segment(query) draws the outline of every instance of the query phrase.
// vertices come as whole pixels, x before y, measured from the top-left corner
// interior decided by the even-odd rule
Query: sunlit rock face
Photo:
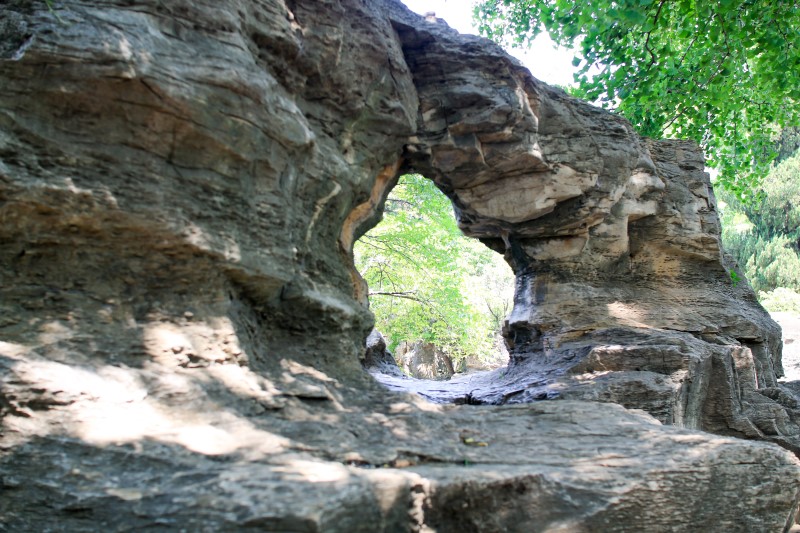
[[[453,200],[462,230],[506,256],[517,277],[515,304],[503,330],[511,355],[510,368],[471,382],[469,401],[492,403],[527,402],[550,397],[609,401],[646,410],[665,423],[778,442],[796,451],[800,450],[796,403],[776,382],[782,375],[780,330],[759,305],[747,282],[734,282],[719,243],[720,230],[715,201],[700,149],[691,142],[640,139],[625,120],[576,100],[539,82],[497,48],[444,31],[438,24],[398,27],[398,34],[420,99],[418,133],[406,150],[410,166],[434,180]],[[452,401],[455,395],[450,391],[431,395]]]
[[[415,168],[436,181],[455,202],[463,229],[507,256],[518,276],[517,304],[506,329],[513,362],[506,378],[486,373],[452,402],[499,403],[560,396],[642,406],[663,420],[728,434],[791,440],[793,415],[780,405],[794,400],[774,384],[781,365],[772,327],[741,283],[733,288],[719,258],[716,217],[698,151],[688,144],[641,142],[625,122],[542,85],[492,44],[422,19],[391,0],[138,1],[53,3],[11,1],[0,5],[0,250],[0,524],[10,531],[225,530],[332,531],[599,531],[674,530],[776,531],[791,521],[800,481],[797,459],[778,446],[660,425],[654,417],[606,403],[567,401],[508,406],[443,406],[381,388],[358,364],[372,323],[363,283],[352,267],[351,243],[379,220],[382,203],[400,173]]]
[[[448,355],[439,350],[433,343],[418,342],[412,343],[401,343],[396,350],[395,355],[397,362],[409,376],[420,379],[447,380],[451,378],[455,372],[453,363]]]

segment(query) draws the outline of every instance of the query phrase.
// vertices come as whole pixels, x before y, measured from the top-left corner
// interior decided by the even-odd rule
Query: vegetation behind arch
[[[376,317],[376,326],[388,339],[389,349],[393,350],[403,341],[413,342],[419,340],[432,343],[456,360],[473,355],[487,359],[495,350],[496,336],[510,308],[513,291],[513,275],[501,256],[474,239],[464,236],[457,226],[450,201],[431,181],[419,175],[403,175],[387,199],[383,221],[360,239],[354,246],[355,265],[368,284],[370,291],[370,306]]]

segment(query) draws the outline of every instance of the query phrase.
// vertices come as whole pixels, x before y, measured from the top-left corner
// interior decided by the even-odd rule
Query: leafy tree
[[[775,162],[778,163],[790,157],[800,149],[800,127],[796,127],[792,128],[786,128],[782,129],[780,134],[776,137],[775,141],[777,152]]]
[[[494,336],[508,311],[510,297],[513,292],[513,275],[501,257],[475,240],[465,237],[457,227],[450,201],[428,180],[418,175],[402,176],[387,200],[383,221],[358,241],[354,248],[356,266],[370,287],[370,305],[376,317],[376,327],[388,338],[390,350],[404,341],[413,342],[419,340],[433,343],[456,360],[469,355],[488,356],[493,349]]]
[[[800,252],[800,150],[792,157],[787,159],[779,164],[768,174],[761,188],[758,202],[749,202],[743,206],[748,218],[758,227],[760,232],[765,238],[770,239],[779,236],[784,236],[788,239],[788,243],[796,252]]]
[[[774,151],[770,138],[782,127],[799,125],[800,71],[800,10],[794,0],[594,0],[578,2],[571,0],[478,0],[474,11],[482,33],[498,41],[525,45],[544,29],[559,44],[577,49],[574,64],[579,67],[577,94],[623,114],[643,135],[659,138],[669,136],[694,139],[704,147],[711,164],[720,170],[720,183],[741,195],[754,186],[767,170]]]
[[[763,248],[757,246],[756,251],[749,259],[746,266],[747,272],[751,273],[751,283],[756,290],[767,290],[782,287],[800,291],[800,258],[795,250],[790,246],[787,237],[779,237],[766,242]]]
[[[800,291],[800,151],[773,168],[764,180],[753,201],[742,203],[731,192],[717,191],[722,212],[723,244],[745,270],[748,278],[756,291],[773,291],[779,287]],[[773,294],[771,300],[777,301]]]

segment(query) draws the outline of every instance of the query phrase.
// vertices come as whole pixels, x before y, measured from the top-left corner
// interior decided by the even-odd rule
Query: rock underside
[[[438,20],[418,18],[393,0],[268,0],[97,2],[74,0],[49,10],[43,2],[6,1],[0,8],[0,484],[0,530],[5,531],[604,531],[778,531],[792,527],[800,481],[797,398],[782,383],[780,330],[761,309],[746,282],[731,283],[730,264],[720,250],[718,216],[699,148],[688,142],[641,140],[626,121],[538,82],[514,60],[484,39],[459,35]],[[352,264],[352,242],[379,221],[384,199],[402,172],[420,171],[452,199],[461,229],[505,256],[517,276],[515,304],[503,331],[511,355],[508,367],[444,387],[362,369],[362,362],[383,364],[381,349],[363,351],[372,323],[363,282]],[[436,401],[473,405],[438,405],[406,392],[416,387]]]

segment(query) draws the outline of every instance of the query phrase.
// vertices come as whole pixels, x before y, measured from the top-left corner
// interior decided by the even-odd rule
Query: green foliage
[[[775,142],[777,150],[777,154],[775,162],[778,163],[793,156],[800,148],[800,127],[795,127],[793,128],[785,128],[781,130],[780,135],[776,136]]]
[[[800,293],[788,288],[780,287],[771,291],[759,293],[759,299],[764,307],[770,312],[789,312],[800,315]]]
[[[756,244],[756,251],[749,259],[746,265],[746,270],[750,275],[750,280],[755,290],[759,291],[779,287],[787,287],[800,290],[800,258],[795,250],[790,246],[786,237],[779,237],[768,241],[759,240]]]
[[[742,203],[732,192],[718,191],[720,201],[723,243],[726,250],[731,253],[745,270],[748,278],[756,291],[771,291],[780,287],[800,290],[800,151],[772,169],[764,180],[753,201]]]
[[[782,127],[800,125],[798,105],[800,98],[800,11],[794,1],[752,0],[597,0],[578,2],[570,0],[478,0],[474,13],[483,34],[500,42],[526,45],[544,29],[559,44],[577,49],[574,65],[581,68],[576,76],[581,96],[622,113],[644,135],[657,138],[668,136],[693,139],[702,145],[710,159],[709,163],[720,170],[720,184],[741,194],[754,186],[767,171],[775,150],[770,138]]]
[[[800,252],[800,151],[779,164],[768,174],[760,190],[759,201],[749,202],[744,206],[747,216],[767,239],[779,236],[786,236],[795,250]]]
[[[458,228],[453,215],[451,202],[428,180],[418,175],[405,175],[388,197],[383,221],[358,241],[354,248],[356,266],[370,286],[370,306],[376,317],[376,326],[388,339],[390,349],[394,349],[403,341],[413,342],[417,340],[432,342],[455,359],[470,355],[488,356],[493,349],[493,339],[509,309],[509,300],[513,291],[513,274],[500,256],[475,240],[465,237]]]

